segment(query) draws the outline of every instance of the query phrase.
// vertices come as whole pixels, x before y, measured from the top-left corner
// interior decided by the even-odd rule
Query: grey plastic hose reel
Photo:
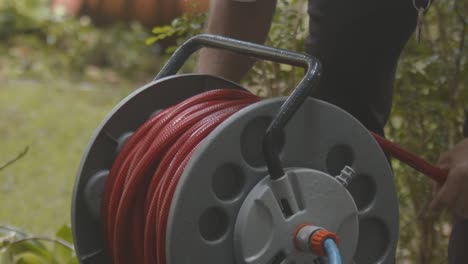
[[[262,141],[265,131],[288,98],[266,99],[247,107],[233,115],[213,131],[198,148],[187,166],[178,185],[171,207],[167,232],[167,264],[206,263],[263,263],[267,264],[314,263],[320,257],[293,247],[294,232],[300,224],[309,224],[324,227],[340,236],[340,250],[344,263],[393,263],[398,237],[398,204],[392,173],[386,157],[371,135],[356,119],[337,107],[319,100],[308,98],[290,120],[280,136],[280,156],[286,175],[274,181],[269,177],[262,149]],[[73,193],[72,224],[75,246],[80,263],[100,264],[109,262],[103,241],[99,216],[100,200],[107,174],[117,153],[133,131],[155,112],[204,91],[223,88],[242,89],[239,85],[217,77],[204,75],[172,75],[179,66],[167,71],[167,67],[161,71],[158,79],[131,94],[112,111],[97,130],[82,159]],[[348,165],[356,174],[347,187],[335,178]],[[221,49],[226,41],[242,50],[244,43],[223,38],[213,37]]]

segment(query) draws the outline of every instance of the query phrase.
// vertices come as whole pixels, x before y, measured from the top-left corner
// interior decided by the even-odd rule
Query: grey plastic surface
[[[97,264],[108,263],[108,258],[105,253],[102,237],[101,226],[99,221],[100,197],[104,186],[103,180],[110,169],[112,163],[118,152],[129,135],[153,114],[158,111],[192,96],[208,90],[227,88],[242,89],[238,84],[213,76],[189,74],[167,77],[150,83],[133,92],[111,111],[101,124],[90,141],[81,161],[75,183],[73,192],[71,217],[74,242],[76,250],[80,263],[86,263]]]
[[[194,153],[178,185],[171,208],[167,233],[167,260],[169,264],[210,263],[254,263],[245,260],[235,248],[239,246],[234,231],[240,209],[250,192],[267,174],[261,146],[262,136],[271,119],[284,101],[284,97],[259,102],[236,113],[213,131]],[[307,168],[333,175],[337,175],[345,165],[350,165],[357,175],[347,188],[353,197],[358,208],[359,230],[358,243],[354,260],[357,264],[378,263],[392,263],[395,254],[398,235],[398,203],[392,173],[385,155],[368,131],[358,122],[344,111],[334,106],[315,99],[308,99],[290,122],[285,130],[283,147],[281,153],[283,164],[290,168]],[[299,212],[305,206],[300,204],[301,199],[290,195],[286,198],[298,201],[297,207],[292,206],[292,212]],[[290,263],[285,261],[275,262],[279,259],[288,257],[287,252],[279,252],[278,256],[266,263]],[[353,229],[346,224],[339,229]],[[344,208],[334,208],[337,214]],[[292,235],[285,238],[292,243]],[[258,226],[269,226],[265,221]],[[323,201],[331,198],[324,194]],[[259,229],[251,232],[263,232]],[[259,195],[256,190],[254,196]]]
[[[302,252],[297,250],[293,242],[294,235],[298,227],[304,224],[320,226],[338,235],[340,243],[339,247],[343,263],[348,264],[352,263],[358,240],[358,212],[352,197],[343,185],[326,173],[308,169],[290,169],[281,180],[287,181],[293,188],[295,199],[288,201],[292,208],[295,202],[300,209],[287,218],[283,213],[278,201],[285,198],[275,191],[275,182],[268,177],[259,182],[249,194],[240,209],[234,229],[235,253],[239,263],[272,263],[274,259],[283,256],[284,260],[278,259],[276,263],[312,263],[318,256],[313,254],[309,251]]]

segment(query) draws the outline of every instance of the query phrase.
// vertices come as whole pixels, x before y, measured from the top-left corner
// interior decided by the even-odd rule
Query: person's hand
[[[441,155],[438,162],[438,166],[448,170],[448,176],[445,183],[441,186],[437,185],[434,197],[430,205],[432,209],[437,209],[445,206],[452,210],[456,214],[465,218],[468,218],[468,139],[465,139],[450,150]]]

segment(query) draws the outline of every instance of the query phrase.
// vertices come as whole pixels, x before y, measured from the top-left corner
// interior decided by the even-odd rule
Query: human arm
[[[276,0],[261,0],[244,2],[240,1],[226,0],[217,0],[212,2],[210,9],[206,33],[224,36],[251,42],[262,44],[265,42],[271,23],[276,5]],[[237,55],[227,51],[214,49],[210,49],[204,48],[200,53],[197,68],[197,73],[211,74],[238,82],[252,66],[254,60],[241,55]]]

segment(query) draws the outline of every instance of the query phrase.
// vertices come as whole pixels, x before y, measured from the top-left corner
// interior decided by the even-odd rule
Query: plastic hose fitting
[[[339,175],[334,178],[339,182],[345,187],[347,187],[354,178],[356,176],[356,172],[350,167],[349,166],[345,166],[341,171]]]
[[[324,228],[312,225],[303,224],[298,227],[295,232],[294,237],[294,244],[297,250],[302,252],[306,251],[310,251],[318,256],[325,256],[327,255],[324,247],[324,243],[326,239],[333,239],[338,246],[339,242],[336,234],[325,229]]]
[[[310,241],[312,236],[316,231],[320,230],[324,229],[323,228],[311,225],[303,224],[296,229],[294,236],[294,245],[297,250],[302,252],[311,250],[310,249]]]
[[[320,229],[312,234],[312,236],[310,240],[310,247],[313,253],[319,256],[327,256],[324,245],[325,241],[325,240],[330,239],[334,240],[335,244],[339,246],[339,241],[337,235],[334,233],[324,229]]]

